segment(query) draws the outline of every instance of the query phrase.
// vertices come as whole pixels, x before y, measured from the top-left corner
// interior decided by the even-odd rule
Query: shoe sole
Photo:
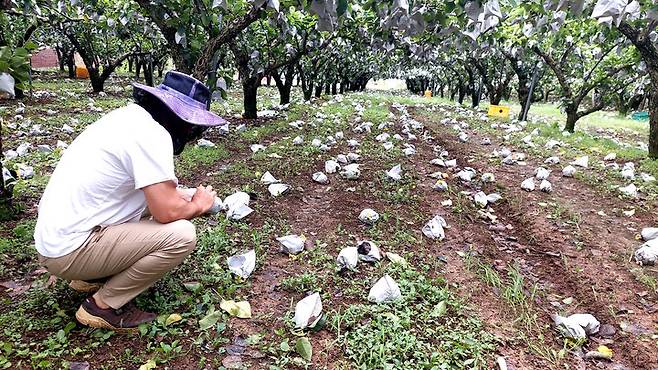
[[[78,280],[73,280],[69,283],[69,287],[79,292],[88,293],[94,293],[100,289],[103,285],[104,284],[96,283],[89,283],[84,281]]]
[[[119,328],[115,327],[102,318],[100,317],[89,314],[81,305],[75,314],[76,320],[83,325],[95,328],[99,328],[112,330],[116,332],[123,333],[133,333],[137,332],[138,328]]]

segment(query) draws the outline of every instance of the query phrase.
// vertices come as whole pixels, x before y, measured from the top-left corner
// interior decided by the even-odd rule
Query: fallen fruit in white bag
[[[230,271],[236,275],[241,277],[244,279],[248,278],[255,269],[256,257],[255,250],[251,250],[243,254],[233,256],[227,258],[227,262]]]
[[[295,322],[296,328],[302,329],[309,328],[313,328],[320,320],[322,316],[322,308],[323,310],[321,299],[321,298],[318,292],[308,296],[296,303],[294,320]]]
[[[358,217],[360,221],[366,224],[371,225],[378,221],[379,217],[378,213],[372,209],[368,208],[367,208],[363,210],[362,210]]]
[[[565,167],[562,172],[564,177],[573,177],[576,172],[576,168],[570,165],[569,165]]]
[[[401,166],[402,165],[398,164],[386,172],[387,177],[395,181],[399,181],[401,178]]]
[[[266,185],[270,185],[273,184],[281,182],[273,176],[269,171],[266,171],[261,177],[260,182]]]
[[[337,267],[338,271],[346,269],[354,270],[356,267],[359,259],[357,247],[346,247],[341,250],[337,258]]]
[[[523,190],[530,191],[534,191],[535,189],[535,185],[534,178],[528,178],[521,183],[521,187]]]
[[[314,181],[321,184],[327,184],[329,181],[328,177],[323,173],[321,172],[317,172],[312,175],[313,182]]]
[[[378,280],[373,287],[369,290],[368,300],[377,304],[384,303],[392,302],[397,300],[401,298],[401,294],[400,289],[397,283],[387,274]]]
[[[285,192],[289,190],[290,186],[285,184],[272,184],[268,186],[268,190],[272,196],[276,197],[281,195],[285,193]]]
[[[325,162],[325,172],[330,173],[328,174],[336,173],[339,168],[340,170],[340,166],[337,161],[331,160],[329,160]]]
[[[658,258],[658,239],[653,239],[646,242],[639,247],[634,253],[634,258],[636,262],[640,265],[644,266],[648,265],[651,266],[655,265]]]
[[[360,241],[357,245],[357,249],[359,260],[366,262],[375,262],[381,260],[381,252],[377,245],[371,241],[364,240],[366,241]]]
[[[359,178],[360,176],[359,164],[351,164],[344,167],[340,174],[343,178],[350,180],[355,180]]]
[[[437,239],[441,242],[445,237],[445,232],[444,227],[447,227],[447,224],[444,218],[440,216],[436,216],[426,224],[421,230],[424,235],[431,239]]]
[[[596,334],[599,330],[600,324],[598,320],[591,314],[575,314],[568,317],[565,317],[555,314],[552,317],[557,328],[566,337],[574,339],[586,339],[588,335]]]
[[[300,236],[292,234],[294,235],[289,235],[277,238],[277,240],[282,246],[282,251],[289,254],[297,254],[303,251],[306,240],[306,237],[302,235]]]

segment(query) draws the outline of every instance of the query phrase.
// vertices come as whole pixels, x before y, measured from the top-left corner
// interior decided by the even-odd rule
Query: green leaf
[[[291,349],[289,343],[287,339],[285,339],[285,340],[281,342],[279,347],[282,352],[289,352]]]
[[[445,300],[443,300],[436,305],[432,311],[430,315],[432,317],[440,317],[444,315],[447,311],[447,304]]]
[[[147,362],[139,367],[139,370],[151,370],[156,368],[157,366],[157,364],[155,360],[151,359],[150,358]]]
[[[215,311],[215,310],[214,306],[211,306],[209,310],[207,315],[199,321],[199,325],[201,330],[205,331],[212,327],[218,322],[222,315],[221,311]]]
[[[310,342],[308,338],[306,337],[302,337],[297,340],[295,347],[296,352],[305,360],[307,361],[311,361],[312,355],[312,347]]]
[[[346,0],[339,0],[338,3],[337,10],[337,14],[339,17],[343,15],[346,11],[348,6],[348,1]]]

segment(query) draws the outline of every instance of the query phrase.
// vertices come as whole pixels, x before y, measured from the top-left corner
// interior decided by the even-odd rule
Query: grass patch
[[[176,164],[177,173],[184,175],[191,175],[198,166],[209,166],[221,160],[229,158],[230,154],[223,145],[220,144],[212,148],[192,146],[192,145],[185,149],[177,159]]]
[[[352,369],[485,369],[497,345],[495,337],[483,330],[482,323],[468,312],[468,308],[450,291],[446,282],[440,278],[433,279],[410,267],[406,268],[396,265],[389,265],[386,271],[399,283],[403,298],[397,302],[382,305],[364,304],[352,305],[344,309],[332,312],[329,320],[331,330],[337,334],[339,343],[344,346],[346,356],[353,364]]]

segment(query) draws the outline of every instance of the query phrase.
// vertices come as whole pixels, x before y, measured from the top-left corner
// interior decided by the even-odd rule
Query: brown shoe
[[[100,289],[104,284],[106,280],[95,280],[91,281],[77,280],[73,280],[69,282],[69,287],[79,292],[90,293],[94,293]]]
[[[118,309],[109,308],[105,309],[98,307],[93,297],[88,297],[82,304],[76,313],[76,318],[81,324],[92,327],[110,329],[110,330],[131,332],[136,330],[139,325],[143,323],[147,323],[155,320],[157,314],[142,311],[138,309],[131,302]]]

